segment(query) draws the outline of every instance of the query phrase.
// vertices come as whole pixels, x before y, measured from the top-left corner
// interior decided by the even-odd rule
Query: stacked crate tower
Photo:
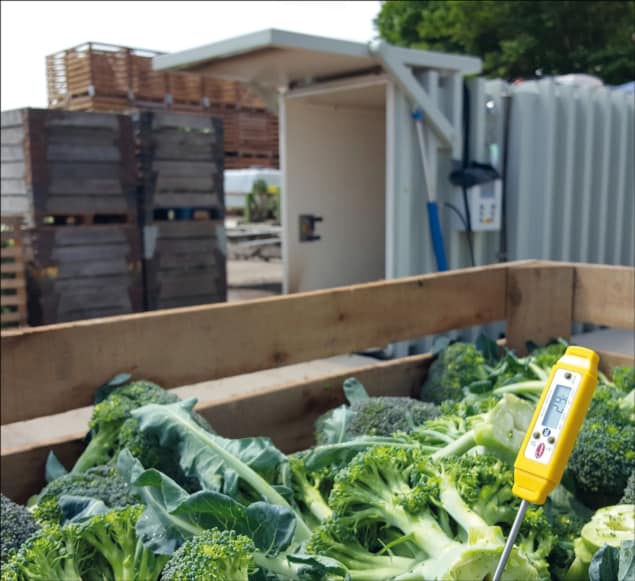
[[[27,226],[26,245],[29,323],[34,326],[142,311],[143,305],[140,232],[137,224],[136,165],[132,120],[125,115],[30,109],[2,112],[2,216],[20,216]]]
[[[264,102],[255,94],[240,83],[191,73],[169,73],[152,70],[152,58],[162,53],[99,43],[87,43],[47,56],[48,107],[87,111],[132,112],[142,110],[166,110],[221,118],[224,125],[224,165],[226,169],[240,169],[252,167],[279,168],[278,117],[267,110]]]
[[[145,111],[134,116],[138,141],[140,221],[143,231],[145,309],[151,310],[215,302],[226,300],[226,248],[224,224],[223,165],[223,123],[215,118],[159,111],[151,112]]]

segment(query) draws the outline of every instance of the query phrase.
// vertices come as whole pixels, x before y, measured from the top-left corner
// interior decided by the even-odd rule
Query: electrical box
[[[496,180],[477,186],[472,187],[467,190],[467,196],[470,213],[472,230],[476,232],[487,231],[497,231],[501,229],[502,184],[502,180],[496,178]],[[456,230],[466,231],[467,221],[462,192],[460,189],[456,189],[453,201],[453,205],[462,214],[465,221],[460,220],[452,211],[454,225]]]

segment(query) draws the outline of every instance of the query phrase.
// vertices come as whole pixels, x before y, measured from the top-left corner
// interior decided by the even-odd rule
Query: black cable
[[[469,158],[469,146],[470,132],[469,128],[470,120],[470,97],[468,87],[464,81],[463,86],[463,154],[462,164],[464,171],[467,167]],[[467,187],[463,186],[462,191],[463,202],[465,211],[466,221],[466,235],[472,266],[476,266],[473,247],[473,235],[471,217],[468,201],[467,192]]]
[[[465,229],[467,230],[467,223],[465,218],[458,208],[454,205],[446,201],[443,205],[455,212],[461,221]]]

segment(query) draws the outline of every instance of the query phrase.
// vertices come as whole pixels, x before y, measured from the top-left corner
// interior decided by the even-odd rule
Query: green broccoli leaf
[[[622,543],[620,547],[605,545],[596,552],[589,567],[589,581],[630,581],[635,578],[635,541],[629,540]]]
[[[47,483],[49,483],[58,478],[68,473],[67,469],[63,465],[59,460],[53,451],[50,451],[47,457],[45,468],[45,479]]]

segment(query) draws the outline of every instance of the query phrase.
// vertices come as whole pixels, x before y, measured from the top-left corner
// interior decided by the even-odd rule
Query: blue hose
[[[442,234],[439,217],[438,207],[436,202],[428,201],[427,205],[429,225],[437,267],[437,271],[448,271],[447,265]]]

